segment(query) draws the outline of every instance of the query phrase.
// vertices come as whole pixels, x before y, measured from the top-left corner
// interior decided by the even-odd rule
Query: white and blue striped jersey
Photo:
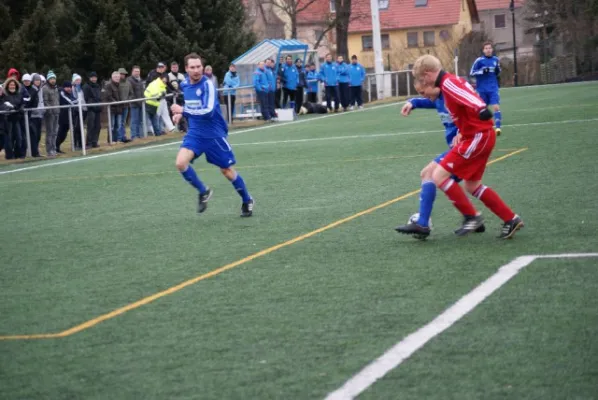
[[[212,81],[203,75],[199,82],[191,84],[188,78],[182,81],[180,86],[184,97],[184,103],[183,116],[187,118],[189,128],[185,137],[201,139],[219,138],[228,136],[228,126],[222,115],[217,92]]]

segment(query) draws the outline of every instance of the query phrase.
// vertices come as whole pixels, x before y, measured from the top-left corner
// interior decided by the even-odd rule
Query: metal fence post
[[[111,111],[109,104],[107,107],[108,126],[108,142],[111,146],[113,144],[112,139],[112,130]]]
[[[228,123],[230,124],[232,123],[232,119],[231,102],[231,97],[230,90],[227,94],[227,101],[228,105],[227,105]]]
[[[410,97],[411,95],[410,89],[411,87],[410,78],[410,74],[408,71],[407,76],[407,96]]]
[[[31,141],[30,134],[29,115],[29,111],[26,111],[24,116],[25,120],[25,133],[27,144],[26,157],[31,157]]]
[[[255,120],[255,108],[254,101],[253,92],[251,89],[250,93],[251,103],[251,110],[252,120]]]
[[[372,99],[371,92],[371,76],[368,75],[367,77],[368,81],[368,103],[371,103]]]
[[[82,154],[86,156],[86,142],[84,126],[83,111],[83,107],[80,101],[78,104],[79,121],[80,127],[81,140]]]
[[[142,101],[141,104],[141,113],[143,132],[143,137],[146,138],[147,138],[147,131],[148,133],[147,126],[147,120],[146,109],[146,105],[145,101]]]
[[[396,97],[398,97],[400,96],[399,87],[399,75],[398,71],[395,75],[396,87]]]
[[[75,151],[74,138],[74,129],[72,111],[72,107],[70,106],[68,107],[69,119],[69,123],[70,131],[69,129],[70,134],[71,144],[71,151],[73,152]]]

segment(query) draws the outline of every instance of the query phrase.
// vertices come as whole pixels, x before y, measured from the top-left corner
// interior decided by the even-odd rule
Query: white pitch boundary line
[[[180,144],[183,141],[176,141],[162,144],[146,146],[141,148],[125,150],[92,156],[80,157],[52,163],[47,163],[4,171],[0,171],[0,175],[4,175],[19,172],[67,164],[95,159],[99,158],[119,155],[134,152],[139,152],[151,149]],[[353,115],[357,113],[399,105],[405,103],[405,101],[400,101],[366,108],[346,113],[329,114],[321,116],[284,123],[277,124],[273,124],[235,131],[231,131],[228,135],[233,135],[278,127],[284,127],[290,125],[315,121],[326,118],[330,118],[345,115]]]
[[[442,130],[424,130],[422,131],[412,131],[363,135],[356,135],[338,136],[298,139],[294,139],[270,141],[233,143],[234,147],[242,146],[257,145],[285,144],[294,143],[300,143],[334,140],[362,139],[410,135],[445,132]],[[585,122],[598,121],[598,118],[593,118],[589,119],[569,120],[560,121],[546,122],[528,123],[503,125],[503,127],[517,127],[551,125],[559,124],[580,123]],[[174,143],[164,144],[163,146],[174,144]],[[147,151],[155,151],[155,149],[151,149]]]
[[[449,328],[481,303],[488,297],[514,277],[523,269],[537,259],[598,257],[598,253],[568,253],[564,254],[540,255],[531,255],[521,256],[502,266],[491,276],[426,325],[406,337],[388,350],[380,357],[368,365],[350,379],[341,387],[327,396],[325,400],[344,400],[353,399],[389,372],[397,367],[433,338]]]

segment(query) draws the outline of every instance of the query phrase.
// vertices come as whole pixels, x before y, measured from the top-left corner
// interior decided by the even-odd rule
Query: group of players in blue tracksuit
[[[336,62],[332,62],[332,56],[328,53],[325,63],[321,66],[320,71],[316,71],[315,64],[310,64],[303,68],[301,59],[296,59],[294,65],[291,57],[287,56],[285,62],[281,64],[277,74],[275,70],[275,64],[273,60],[269,59],[259,63],[253,77],[253,84],[261,107],[262,115],[265,120],[275,120],[276,116],[275,94],[277,90],[276,80],[278,75],[282,88],[282,107],[286,108],[289,101],[294,103],[297,113],[304,104],[304,90],[307,94],[307,103],[316,104],[319,83],[324,84],[328,112],[338,111],[342,105],[344,111],[355,106],[363,108],[362,87],[366,74],[365,69],[357,60],[356,55],[352,56],[351,63],[347,64],[342,56],[338,57]]]
[[[499,89],[500,61],[494,54],[493,44],[485,43],[483,49],[483,56],[479,57],[473,64],[470,75],[476,79],[476,90],[483,101],[494,109],[495,129],[497,135],[501,134],[501,120]],[[436,195],[436,186],[432,178],[432,173],[435,167],[444,157],[448,152],[448,150],[438,156],[421,171],[421,188],[419,210],[414,219],[409,219],[408,224],[416,224],[422,227],[430,228],[430,218]],[[407,116],[415,109],[436,109],[445,128],[445,139],[450,150],[458,133],[458,129],[446,108],[442,94],[438,98],[434,101],[424,97],[414,98],[408,100],[402,109],[402,115]],[[405,226],[400,226],[395,229],[402,234],[411,231]],[[486,231],[483,224],[475,232],[482,232]],[[417,238],[424,240],[427,236],[413,235]],[[416,81],[416,91],[421,91]],[[456,181],[460,181],[459,177],[454,177]]]

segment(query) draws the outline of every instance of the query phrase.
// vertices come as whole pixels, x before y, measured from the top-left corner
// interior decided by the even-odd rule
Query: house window
[[[407,43],[410,48],[418,47],[418,32],[408,32],[407,35]]]
[[[497,28],[505,28],[506,26],[506,18],[505,14],[494,15],[494,27]]]
[[[362,50],[366,51],[371,50],[373,50],[373,38],[370,34],[366,36],[362,36]],[[390,39],[388,34],[382,34],[381,37],[381,41],[382,49],[390,49]]]
[[[378,0],[378,8],[381,10],[387,10],[389,6],[389,0]]]
[[[335,13],[336,12],[335,5],[335,0],[330,0],[330,11],[331,13]]]
[[[415,0],[415,7],[423,7],[427,6],[428,1],[426,0]]]
[[[445,41],[449,40],[451,36],[449,31],[447,30],[441,30],[439,34],[440,39],[444,41]]]
[[[373,48],[373,40],[371,35],[367,35],[369,36],[362,36],[362,48],[364,51],[367,50],[372,50]]]
[[[433,31],[425,31],[424,34],[424,46],[435,46],[435,32]]]

